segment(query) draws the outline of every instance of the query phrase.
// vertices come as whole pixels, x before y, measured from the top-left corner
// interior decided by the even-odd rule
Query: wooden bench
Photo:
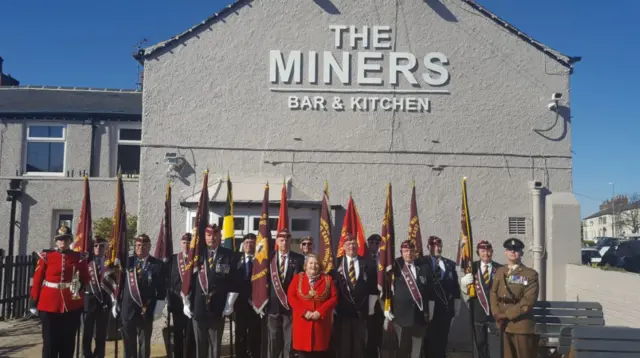
[[[607,327],[583,326],[581,327],[566,327],[562,330],[561,339],[561,345],[570,347],[571,352],[569,357],[574,358],[636,358],[640,357],[640,329],[636,328],[620,327]]]
[[[538,301],[534,307],[533,311],[536,324],[536,332],[540,337],[539,347],[548,353],[555,352],[562,354],[566,354],[569,350],[569,346],[561,346],[560,341],[561,334],[563,329],[575,327],[588,326],[602,327],[605,323],[601,304],[596,302],[543,301]]]

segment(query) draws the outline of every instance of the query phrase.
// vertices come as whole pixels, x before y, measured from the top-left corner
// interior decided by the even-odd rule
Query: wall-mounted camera
[[[551,102],[547,105],[550,111],[557,111],[558,109],[558,104],[561,98],[562,98],[562,94],[560,93],[553,93],[551,97]]]

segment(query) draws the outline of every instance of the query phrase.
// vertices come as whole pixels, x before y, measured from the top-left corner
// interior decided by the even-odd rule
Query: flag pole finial
[[[325,179],[324,184],[324,190],[325,194],[328,194],[328,180]]]
[[[204,174],[207,175],[208,175],[209,170],[208,169],[208,168],[204,170]]]
[[[413,187],[411,188],[415,188],[415,180],[412,180],[411,186]]]

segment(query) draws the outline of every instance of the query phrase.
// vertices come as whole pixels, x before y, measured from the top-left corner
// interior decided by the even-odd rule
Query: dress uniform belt
[[[512,298],[500,298],[499,296],[498,301],[498,302],[506,304],[516,304],[520,301]]]
[[[71,286],[71,282],[62,282],[58,283],[50,282],[45,280],[43,283],[43,287],[44,286],[52,288],[58,288],[63,289],[72,287]]]

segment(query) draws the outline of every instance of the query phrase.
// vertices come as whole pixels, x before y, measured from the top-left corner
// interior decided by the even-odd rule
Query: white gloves
[[[118,309],[117,308],[117,304],[113,304],[111,311],[114,318],[117,318]]]
[[[369,315],[373,315],[375,311],[375,305],[378,299],[378,296],[376,295],[369,295]]]
[[[168,316],[168,305],[164,305],[163,311],[162,312],[162,316],[165,318],[169,317]]]
[[[30,308],[29,310],[32,314],[37,316],[38,314],[38,312],[36,308]]]
[[[184,305],[183,312],[186,317],[190,319],[192,318],[192,314],[189,306],[188,305]]]
[[[389,321],[393,321],[394,317],[394,315],[389,311],[384,311],[384,317]]]
[[[429,319],[430,321],[433,320],[434,315],[435,301],[428,301]]]
[[[239,294],[235,292],[229,292],[227,296],[227,301],[223,311],[223,316],[230,316],[234,311],[234,304]]]
[[[472,284],[473,282],[473,275],[470,273],[467,274],[461,278],[461,285],[463,286],[467,286]]]

